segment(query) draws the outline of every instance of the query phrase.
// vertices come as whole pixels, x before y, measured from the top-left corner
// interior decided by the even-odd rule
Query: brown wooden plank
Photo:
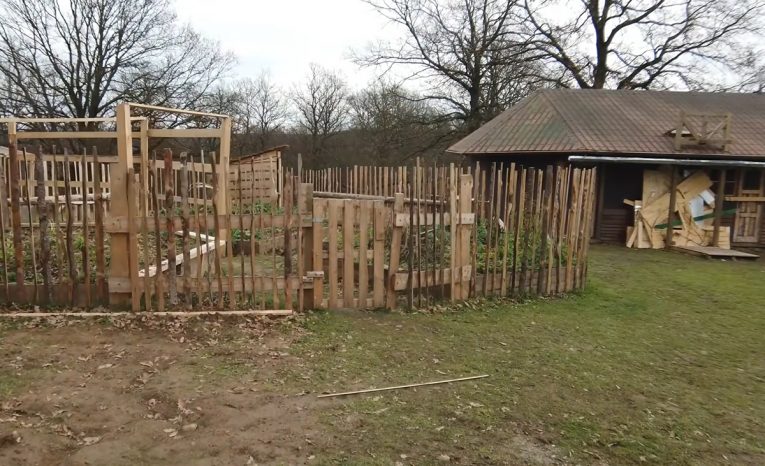
[[[369,283],[369,266],[368,262],[369,242],[369,223],[372,216],[373,205],[371,201],[359,201],[359,225],[358,276],[358,298],[360,303],[365,303],[368,297]]]
[[[258,305],[257,296],[258,298],[258,292],[262,292],[263,284],[261,279],[256,278],[257,267],[256,258],[259,251],[256,250],[256,238],[258,231],[262,226],[256,223],[256,218],[253,214],[250,221],[250,274],[252,290],[252,306],[254,307]],[[247,199],[249,213],[254,213],[255,205],[255,200],[252,196]],[[250,181],[253,192],[256,185],[255,178],[254,176]],[[254,171],[254,158],[250,158],[250,169]],[[261,307],[265,308],[265,303],[263,302]]]
[[[89,217],[89,208],[85,197],[88,193],[88,163],[85,149],[81,157],[81,188],[83,197],[82,210],[82,229],[83,241],[82,256],[83,278],[86,308],[92,306],[92,298],[90,276],[89,245],[90,241],[88,215]]]
[[[511,235],[513,231],[513,215],[515,206],[516,172],[515,164],[512,162],[507,173],[505,188],[504,193],[505,201],[503,243],[501,282],[500,294],[505,297],[508,291],[507,284],[508,266],[510,253],[509,248]]]
[[[450,273],[452,277],[449,282],[451,284],[450,301],[456,301],[461,294],[460,287],[462,286],[461,282],[456,282],[453,278],[456,272],[457,264],[457,223],[452,220],[458,217],[457,202],[457,196],[458,192],[455,166],[452,162],[449,167],[449,173],[448,178],[450,198],[449,200],[450,226],[450,256],[449,263]]]
[[[8,220],[9,215],[6,215],[6,199],[8,199],[8,194],[5,189],[8,185],[8,181],[6,177],[6,173],[4,161],[0,160],[0,201],[2,201],[0,207],[0,252],[2,255],[2,272],[3,288],[6,297],[10,297],[9,289],[8,270],[8,252],[6,246],[6,223]]]
[[[221,222],[218,213],[220,208],[219,203],[220,178],[217,167],[218,166],[216,153],[212,151],[212,185],[213,189],[212,198],[213,220],[216,241],[221,240]],[[217,307],[222,310],[225,306],[222,271],[220,252],[216,249],[214,257],[215,274],[217,283]]]
[[[67,149],[64,152],[64,165],[65,199],[66,221],[66,247],[68,270],[68,279],[70,287],[70,294],[68,302],[74,305],[74,301],[77,294],[77,276],[76,265],[74,256],[73,235],[73,224],[74,220],[72,214],[71,185],[69,165],[69,155]]]
[[[513,256],[511,272],[511,295],[519,294],[520,282],[521,282],[519,271],[524,257],[523,250],[523,236],[525,236],[525,229],[526,189],[528,174],[528,169],[524,167],[520,171],[518,178],[516,201],[518,206],[516,210],[515,221],[515,227],[513,251]]]
[[[401,251],[401,245],[404,232],[404,227],[398,227],[394,225],[391,237],[391,247],[389,259],[389,280],[386,286],[386,308],[391,309],[397,308],[396,291],[394,285],[394,274],[399,270]],[[394,216],[398,213],[402,213],[404,209],[404,194],[400,192],[395,194],[395,198],[392,215]]]
[[[139,197],[139,211],[141,215],[141,224],[140,228],[142,240],[143,263],[143,267],[147,272],[151,262],[151,240],[148,233],[148,221],[150,196],[149,177],[149,173],[148,162],[146,167],[142,166],[139,172],[139,176],[141,179],[141,193]],[[152,289],[149,273],[144,272],[143,277],[143,286],[144,306],[146,311],[151,311],[153,298]],[[98,219],[101,206],[97,204],[96,209],[97,224],[103,229],[103,219]],[[101,196],[100,184],[97,182],[95,189],[97,192],[96,203]],[[100,170],[97,160],[94,168],[98,174],[97,179],[101,177]],[[97,293],[100,293],[100,284],[97,284]],[[95,230],[98,231],[99,227],[98,225]],[[103,275],[99,278],[103,281]],[[97,258],[97,262],[102,258]]]
[[[343,274],[342,278],[343,286],[343,303],[345,307],[354,307],[354,280],[355,276],[354,267],[354,245],[355,233],[354,222],[355,212],[358,206],[358,202],[347,200],[343,202]]]
[[[244,211],[243,199],[242,163],[238,163],[236,166],[238,176],[236,180],[237,190],[237,205],[240,233],[238,243],[240,266],[240,278],[242,282],[242,289],[246,288],[244,282],[246,280],[245,261],[245,249],[244,245],[245,237],[245,224],[243,220],[243,209]],[[241,303],[245,305],[250,302],[250,298],[242,294]],[[252,250],[251,254],[255,253]],[[252,231],[249,233],[252,235]]]
[[[149,176],[154,225],[155,229],[154,240],[155,240],[154,249],[154,258],[157,271],[162,271],[162,253],[160,229],[160,205],[158,195],[160,189],[160,170],[157,166],[155,169],[149,171]],[[155,273],[154,288],[157,298],[157,307],[159,311],[164,311],[165,304],[164,293],[163,273]],[[148,269],[148,263],[146,268]]]
[[[182,224],[181,248],[183,256],[183,302],[189,310],[192,306],[191,270],[190,243],[189,215],[188,156],[186,152],[181,152],[180,157],[181,166],[180,175],[181,207],[180,213]]]
[[[140,304],[141,296],[139,274],[139,264],[138,245],[137,230],[135,223],[131,222],[131,226],[128,233],[129,278],[131,286],[130,292],[131,300],[131,309],[133,312],[140,311]],[[127,191],[128,203],[128,215],[133,216],[137,215],[138,209],[137,203],[140,196],[141,198],[139,174],[135,173],[134,168],[129,166],[127,179],[128,181]]]
[[[22,149],[23,162],[25,169],[25,174],[24,178],[25,186],[25,195],[27,211],[29,218],[29,227],[30,249],[32,265],[32,272],[34,288],[34,296],[37,297],[38,289],[38,275],[36,245],[34,226],[32,217],[31,196],[32,192],[30,184],[30,180],[32,171],[29,164],[26,149]]]
[[[385,217],[385,206],[383,201],[375,201],[372,203],[373,219],[373,284],[373,304],[375,308],[383,308],[385,299],[384,266],[385,232],[386,232]]]
[[[164,167],[163,172],[163,190],[165,195],[164,204],[165,223],[167,238],[167,256],[168,264],[167,277],[168,285],[169,305],[173,307],[178,304],[176,267],[176,259],[175,230],[173,221],[175,210],[175,201],[174,176],[172,168],[173,156],[171,149],[167,148],[163,152]]]
[[[288,173],[285,177],[283,189],[283,201],[286,219],[284,231],[284,273],[285,281],[292,273],[292,246],[291,242],[292,234],[291,228],[292,226],[294,190],[294,178]],[[285,299],[285,307],[292,310],[292,290],[289,285],[289,281],[287,281],[287,286],[284,291]]]
[[[43,300],[46,305],[52,304],[52,278],[50,264],[49,207],[46,198],[44,171],[44,165],[42,155],[42,149],[39,147],[35,157],[34,164],[36,183],[37,209],[39,222],[40,244],[40,262],[43,284]],[[0,223],[0,228],[5,228]],[[5,197],[1,200],[5,203]]]
[[[326,209],[327,203],[317,199],[312,199],[311,205],[312,209],[312,219],[313,225],[311,235],[313,244],[312,249],[313,254],[311,271],[323,271],[323,249],[324,239],[323,219],[327,214]],[[323,277],[317,277],[313,279],[313,308],[319,308],[323,307],[323,297],[324,281]]]

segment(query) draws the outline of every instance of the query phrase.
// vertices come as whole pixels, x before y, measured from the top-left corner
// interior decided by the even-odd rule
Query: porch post
[[[721,222],[725,192],[726,176],[727,170],[723,168],[720,169],[720,174],[715,201],[714,214],[714,225],[712,245],[719,248],[719,242]]]
[[[672,166],[670,189],[670,197],[668,211],[667,230],[665,240],[665,248],[669,250],[672,246],[673,224],[676,201],[677,179],[677,167],[673,165]]]

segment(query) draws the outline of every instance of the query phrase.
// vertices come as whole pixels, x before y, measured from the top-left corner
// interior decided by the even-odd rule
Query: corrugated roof
[[[552,153],[657,155],[690,157],[703,156],[765,158],[765,95],[754,94],[615,90],[549,89],[537,92],[501,114],[449,148],[448,152],[470,155]],[[712,148],[675,150],[673,137],[667,135],[677,124],[681,111],[688,113],[720,114],[731,113],[730,135],[733,142],[724,150]]]

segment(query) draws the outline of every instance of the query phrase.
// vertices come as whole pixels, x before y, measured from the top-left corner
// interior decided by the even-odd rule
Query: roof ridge
[[[547,100],[548,104],[554,109],[560,119],[564,122],[570,133],[573,138],[578,142],[579,146],[578,150],[582,150],[586,149],[586,145],[582,140],[579,135],[575,130],[568,118],[562,113],[560,109],[555,103],[553,99],[550,99],[547,92],[541,92],[540,95]]]

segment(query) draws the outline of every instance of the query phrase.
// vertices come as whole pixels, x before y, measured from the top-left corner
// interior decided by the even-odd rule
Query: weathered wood
[[[82,256],[83,278],[86,308],[92,304],[92,298],[90,278],[90,270],[89,247],[90,241],[88,215],[88,205],[83,202],[82,209],[82,231],[83,239]],[[82,173],[81,174],[81,184],[82,196],[88,196],[88,164],[85,150],[84,150],[80,160]]]
[[[32,264],[32,272],[35,295],[37,297],[38,274],[34,226],[32,220],[31,193],[32,193],[30,185],[31,172],[27,156],[26,149],[22,149],[23,161],[25,169],[25,174],[24,178],[25,182],[25,195],[27,211],[29,218],[29,223],[30,253]]]
[[[190,237],[189,222],[188,167],[188,156],[185,151],[180,154],[181,169],[180,173],[181,209],[180,213],[181,217],[182,227],[181,248],[183,256],[183,299],[185,304],[188,309],[192,307],[191,274],[191,269],[190,246],[189,241]]]
[[[131,222],[131,227],[128,232],[129,242],[129,275],[131,286],[131,308],[133,312],[140,311],[141,292],[140,290],[138,245],[137,228],[135,224]],[[141,195],[140,191],[141,189],[139,174],[135,173],[134,167],[128,169],[128,177],[129,181],[127,194],[128,198],[128,212],[131,217],[137,215],[138,209],[138,199]]]
[[[399,268],[401,252],[401,244],[404,232],[402,227],[398,227],[394,226],[392,234],[390,255],[389,258],[389,281],[387,285],[386,300],[386,308],[393,309],[397,307],[396,299],[395,280],[395,274]],[[393,210],[394,217],[398,213],[402,212],[404,208],[404,194],[400,192],[395,195]]]
[[[155,231],[154,237],[155,239],[155,252],[154,257],[156,270],[161,270],[163,261],[162,256],[162,248],[160,230],[160,206],[158,197],[160,178],[159,168],[158,167],[150,171],[150,182],[151,198]],[[164,273],[155,273],[154,288],[157,298],[157,307],[160,312],[164,310],[164,286],[163,279]]]
[[[167,249],[168,271],[167,276],[169,305],[174,306],[178,305],[177,285],[175,231],[174,223],[175,205],[174,201],[175,195],[172,165],[173,159],[172,149],[166,148],[163,152],[164,169],[162,173],[163,177],[163,191],[165,195],[164,204],[165,225],[167,237]]]
[[[712,245],[715,247],[720,247],[720,234],[722,215],[723,207],[725,196],[725,189],[727,170],[721,167],[720,172],[715,200],[714,213]],[[671,223],[667,224],[671,226]]]
[[[40,261],[44,291],[44,303],[47,305],[53,304],[51,291],[52,277],[50,263],[49,208],[46,199],[43,160],[41,156],[41,148],[38,148],[34,162],[36,182],[36,195],[38,200],[37,207],[37,211],[39,220],[40,246],[41,250]]]
[[[338,266],[337,249],[338,207],[342,206],[341,201],[329,201],[328,206],[328,279],[329,285],[328,304],[331,309],[337,307],[338,285]]]
[[[665,241],[665,248],[670,249],[673,244],[672,235],[673,233],[674,213],[676,209],[677,181],[678,175],[676,166],[672,166],[670,180],[669,204],[668,209],[668,217]]]
[[[488,377],[490,375],[481,375],[475,376],[429,382],[412,384],[370,389],[353,391],[347,392],[326,394],[318,395],[318,398],[332,397],[345,396],[349,395],[385,391],[396,390],[400,389],[424,386],[441,384],[472,380]]]
[[[73,237],[73,223],[71,193],[71,183],[69,170],[64,170],[65,194],[66,228],[66,245],[68,272],[68,277],[70,288],[69,304],[74,305],[77,294],[77,274],[74,254]],[[67,149],[64,152],[64,162],[65,166],[69,166],[69,155]]]
[[[293,266],[292,261],[292,246],[291,242],[292,234],[291,230],[292,224],[294,191],[295,187],[294,178],[288,174],[285,180],[283,191],[283,202],[286,218],[284,232],[284,252],[283,256],[284,260],[284,278],[287,284],[284,291],[284,300],[286,308],[292,308],[292,289],[288,280],[292,273]]]
[[[176,311],[154,312],[46,312],[32,312],[0,313],[0,318],[37,318],[60,317],[96,317],[100,318],[109,317],[149,317],[147,316],[165,317],[234,316],[288,316],[293,314],[293,310],[236,310],[234,311]]]
[[[368,236],[370,216],[372,215],[372,205],[371,201],[361,201],[359,204],[359,239],[358,262],[358,299],[362,302],[366,302],[368,294],[369,276],[369,263],[368,265],[369,240]]]
[[[6,296],[9,296],[9,289],[8,285],[9,281],[8,272],[8,255],[6,245],[6,224],[8,216],[7,211],[7,207],[5,199],[7,199],[6,186],[8,186],[8,182],[5,171],[4,164],[0,160],[0,198],[2,201],[0,207],[0,252],[2,255],[2,272],[3,288]]]
[[[220,189],[221,191],[220,183],[221,184],[217,167],[218,165],[215,152],[212,152],[212,179],[211,183],[213,188],[212,197],[213,223],[216,239],[221,239],[221,230],[219,216],[219,205],[221,201]],[[214,255],[214,268],[218,294],[217,297],[217,305],[219,309],[223,309],[225,305],[223,290],[222,269],[220,255],[217,251]]]
[[[127,186],[129,181],[127,177],[128,168],[133,166],[133,159],[132,130],[130,116],[130,104],[124,103],[119,105],[116,112],[117,132],[117,144],[118,162],[112,166],[110,176],[110,193],[115,197],[111,201],[110,214],[117,216],[128,216]],[[129,278],[130,274],[129,269],[130,257],[128,233],[110,234],[110,249],[111,253],[109,277]],[[110,292],[109,301],[110,305],[124,305],[131,298],[124,293],[114,293]]]
[[[105,302],[107,297],[106,280],[105,282],[106,267],[104,247],[105,238],[104,235],[104,216],[103,193],[103,174],[97,149],[93,147],[94,167],[94,178],[95,182],[94,191],[95,196],[94,203],[94,213],[95,223],[94,234],[96,261],[96,293],[97,301],[100,305]],[[54,159],[54,168],[56,163]],[[58,232],[58,225],[56,229]]]
[[[342,278],[343,286],[343,304],[347,307],[353,307],[354,289],[354,242],[355,238],[354,223],[354,216],[358,203],[355,201],[348,200],[343,202],[343,249],[344,253],[343,262],[343,274]]]

